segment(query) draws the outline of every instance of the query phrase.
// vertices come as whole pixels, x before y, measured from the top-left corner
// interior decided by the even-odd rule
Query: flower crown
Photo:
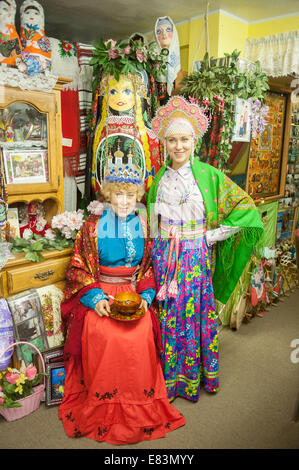
[[[206,131],[208,127],[208,118],[197,104],[189,102],[181,96],[176,96],[171,98],[166,105],[159,108],[152,122],[152,128],[154,132],[160,140],[164,140],[166,131],[169,125],[177,120],[179,130],[179,122],[183,120],[188,121],[194,132],[194,136],[198,138],[202,136]]]

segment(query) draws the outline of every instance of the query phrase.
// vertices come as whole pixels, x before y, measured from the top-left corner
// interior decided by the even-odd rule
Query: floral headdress
[[[206,131],[208,126],[208,118],[197,104],[189,102],[180,96],[176,96],[171,98],[166,105],[159,108],[152,122],[152,128],[154,132],[160,140],[164,140],[167,136],[175,134],[189,133],[195,138],[201,138]]]
[[[156,44],[153,42],[147,45],[141,44],[137,41],[133,41],[129,42],[121,40],[117,41],[110,39],[104,42],[102,38],[98,43],[92,43],[94,47],[93,56],[90,62],[94,69],[94,90],[97,85],[99,78],[104,75],[113,75],[118,82],[120,75],[134,74],[145,71],[155,77],[159,74],[167,75],[167,65],[169,52],[167,48],[157,52]]]

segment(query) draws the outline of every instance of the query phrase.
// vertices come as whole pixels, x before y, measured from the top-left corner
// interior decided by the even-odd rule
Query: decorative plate
[[[137,310],[134,314],[130,315],[125,315],[118,312],[113,304],[111,306],[111,311],[109,315],[112,318],[119,321],[131,321],[138,320],[143,317],[145,313],[145,309],[142,307]]]

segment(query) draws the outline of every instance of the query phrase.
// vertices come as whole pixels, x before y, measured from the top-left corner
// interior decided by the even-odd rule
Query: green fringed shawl
[[[191,164],[192,172],[203,197],[205,206],[207,229],[212,230],[222,225],[241,228],[238,232],[227,239],[217,243],[213,246],[212,261],[213,285],[215,299],[224,304],[228,301],[251,255],[253,250],[261,239],[264,231],[262,221],[252,198],[223,173],[210,165],[195,159]],[[163,166],[157,174],[148,194],[147,200],[149,221],[150,220],[157,194],[158,185],[167,167]],[[170,160],[167,165],[171,164]]]

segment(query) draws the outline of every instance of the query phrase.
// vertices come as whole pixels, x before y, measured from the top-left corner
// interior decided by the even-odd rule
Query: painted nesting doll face
[[[10,8],[7,2],[5,1],[0,1],[0,22],[4,24],[9,22],[10,10]]]
[[[26,7],[21,10],[21,26],[23,27],[34,26],[39,28],[40,29],[44,30],[44,17],[42,7],[36,2],[34,1],[30,2],[30,1],[22,6]]]
[[[132,82],[124,77],[121,77],[119,81],[117,81],[114,79],[110,79],[109,84],[109,89],[108,104],[110,108],[116,111],[120,112],[124,112],[128,111],[134,107],[135,103],[135,97],[134,90]]]
[[[15,10],[16,10],[15,2],[11,0],[1,0],[0,3],[0,24],[3,25],[10,24],[14,25]]]
[[[159,23],[156,29],[156,35],[161,48],[165,48],[169,49],[172,40],[173,34],[173,28],[170,22],[166,20],[163,22]]]

